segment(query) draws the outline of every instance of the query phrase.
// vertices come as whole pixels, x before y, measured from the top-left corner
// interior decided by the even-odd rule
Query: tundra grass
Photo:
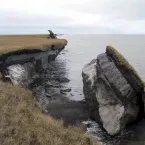
[[[42,51],[46,51],[50,49],[52,45],[55,45],[56,47],[60,47],[60,48],[66,45],[67,43],[68,42],[64,39],[51,39],[47,38],[47,35],[8,35],[6,36],[0,36],[0,55],[6,54],[7,53],[16,51],[25,50],[25,49],[30,50],[37,49]]]
[[[89,139],[84,136],[82,131],[78,128],[74,127],[70,127],[66,128],[63,125],[63,121],[61,120],[54,120],[52,117],[42,114],[38,106],[31,93],[28,91],[24,89],[19,86],[15,86],[9,83],[5,83],[1,81],[0,82],[0,145],[92,145],[92,143],[90,143]]]

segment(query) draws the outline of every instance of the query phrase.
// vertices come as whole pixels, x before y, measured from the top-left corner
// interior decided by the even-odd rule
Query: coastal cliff
[[[52,94],[50,94],[44,90],[51,91],[54,86],[57,88],[59,84],[55,84],[54,77],[47,81],[47,89],[41,84],[43,75],[46,75],[50,77],[53,77],[53,74],[47,73],[43,73],[53,66],[49,63],[54,60],[64,48],[67,44],[67,41],[64,39],[48,39],[46,35],[34,35],[30,36],[0,36],[0,73],[1,71],[0,79],[0,111],[1,109],[0,118],[1,118],[0,123],[0,144],[13,144],[17,145],[22,144],[26,145],[31,144],[60,144],[67,145],[71,143],[73,145],[79,144],[82,145],[86,145],[90,144],[90,141],[79,128],[71,127],[64,127],[63,120],[56,120],[48,115],[41,112],[47,112],[46,108],[49,102],[49,100]],[[68,81],[65,77],[58,81]],[[54,68],[57,70],[58,68]]]
[[[67,44],[67,40],[63,39],[59,39],[35,38],[29,36],[32,40],[31,44],[35,39],[38,41],[39,45],[36,46],[36,44],[34,45],[29,44],[29,45],[23,48],[21,43],[21,47],[16,47],[6,52],[5,53],[5,49],[1,49],[0,62],[0,70],[3,77],[3,80],[9,80],[15,85],[20,85],[31,90],[39,103],[41,109],[46,112],[46,106],[47,106],[49,102],[46,94],[43,87],[39,85],[39,88],[35,87],[35,89],[31,87],[34,82],[39,79],[40,79],[40,76],[41,72],[48,68],[49,63],[54,60],[65,47]],[[25,39],[25,35],[23,39],[24,41]],[[44,42],[45,40],[45,44],[43,44]]]
[[[97,58],[92,61],[83,68],[82,74],[84,86],[84,93],[87,105],[88,105],[89,111],[92,119],[96,120],[110,135],[115,135],[122,131],[126,126],[126,125],[134,122],[141,119],[144,115],[144,100],[143,96],[144,92],[144,84],[136,72],[123,56],[112,47],[107,45],[106,52],[107,53],[103,53],[97,56]]]

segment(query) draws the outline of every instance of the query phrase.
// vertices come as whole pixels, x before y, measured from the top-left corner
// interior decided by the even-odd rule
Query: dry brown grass
[[[137,73],[131,65],[132,64],[128,64],[130,63],[125,59],[123,55],[118,52],[115,48],[111,46],[107,46],[106,51],[106,53],[111,55],[112,57],[116,58],[116,61],[118,64],[119,65],[125,66],[127,69],[134,71],[134,74],[135,72],[137,76],[138,74]]]
[[[20,50],[28,49],[29,50],[34,49],[38,49],[44,51],[49,50],[47,49],[51,48],[51,45],[59,46],[62,47],[66,45],[67,43],[68,42],[64,39],[49,39],[48,40],[47,35],[8,35],[6,36],[0,36],[0,55],[15,51]]]
[[[41,113],[40,110],[37,105],[30,92],[18,86],[13,86],[13,85],[9,83],[5,83],[0,81],[0,145],[89,145],[91,144],[89,140],[84,136],[82,131],[80,129],[73,127],[64,128],[63,123],[63,121],[57,120],[55,120],[49,116],[47,116]]]

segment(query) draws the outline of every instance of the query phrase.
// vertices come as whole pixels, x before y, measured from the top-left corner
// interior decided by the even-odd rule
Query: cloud
[[[6,0],[2,0],[0,7],[0,33],[41,33],[45,33],[46,29],[51,29],[59,33],[108,33],[137,34],[144,34],[145,32],[144,28],[145,24],[145,9],[144,11],[145,1],[143,0],[131,0],[133,1],[125,0],[117,0],[119,1],[111,0],[102,0],[98,1],[94,0],[60,0],[62,1],[56,0],[25,0],[12,0],[14,1]]]
[[[58,25],[67,24],[71,19],[69,17],[61,16],[44,15],[42,15],[34,14],[18,12],[11,11],[9,12],[0,12],[0,23],[1,21],[0,25],[56,25],[60,24]]]
[[[114,18],[127,19],[144,19],[145,17],[145,9],[144,11],[145,1],[143,0],[116,0],[118,1],[112,0],[102,0],[98,1],[94,0],[91,0],[87,1],[83,4],[79,4],[69,5],[69,7],[76,11],[82,12],[85,13],[90,13],[94,15],[102,15]]]

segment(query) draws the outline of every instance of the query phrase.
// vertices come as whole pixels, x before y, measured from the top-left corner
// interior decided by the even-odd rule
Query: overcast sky
[[[57,33],[83,33],[90,34],[88,33],[103,34],[145,34],[145,0],[0,0],[0,34],[11,34],[42,33],[47,33],[47,30],[50,29]]]

